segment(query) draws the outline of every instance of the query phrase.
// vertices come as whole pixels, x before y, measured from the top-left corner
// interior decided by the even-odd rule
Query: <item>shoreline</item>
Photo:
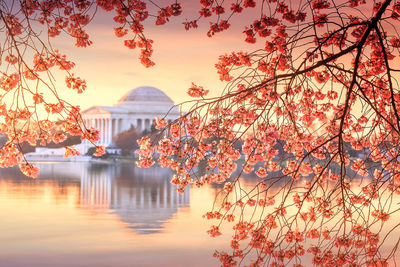
[[[90,156],[77,156],[69,158],[59,157],[26,157],[26,160],[30,162],[81,162],[102,163],[106,163],[108,164],[118,162],[136,162],[138,158],[130,157],[118,157],[98,158],[94,158]]]

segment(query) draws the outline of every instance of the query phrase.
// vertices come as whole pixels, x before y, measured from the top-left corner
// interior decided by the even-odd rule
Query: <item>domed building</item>
[[[150,130],[155,117],[163,118],[169,122],[176,119],[180,116],[180,112],[177,106],[174,106],[174,102],[163,92],[159,89],[149,86],[141,86],[130,91],[121,98],[115,106],[94,106],[82,112],[83,121],[87,127],[94,127],[100,130],[100,139],[98,143],[107,147],[111,147],[116,136],[121,133],[128,130],[132,127],[139,131]]]

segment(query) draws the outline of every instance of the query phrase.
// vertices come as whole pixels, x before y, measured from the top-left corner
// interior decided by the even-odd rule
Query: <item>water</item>
[[[203,214],[210,209],[218,189],[211,187],[205,187],[201,189],[189,190],[182,195],[176,193],[169,181],[171,174],[163,168],[140,169],[131,164],[115,164],[67,163],[45,163],[39,164],[41,171],[37,179],[33,180],[25,177],[16,168],[0,169],[0,267],[31,266],[111,266],[115,267],[128,266],[219,266],[218,261],[212,257],[214,250],[224,248],[228,243],[229,235],[211,239],[205,232],[209,229],[210,223],[202,218]]]
[[[211,256],[215,250],[228,250],[232,232],[227,229],[233,225],[227,224],[222,228],[224,235],[211,239],[206,233],[212,223],[201,216],[210,210],[215,199],[221,201],[221,195],[217,196],[221,186],[208,186],[198,189],[189,189],[182,195],[175,192],[169,181],[172,174],[165,168],[138,169],[134,164],[120,163],[110,164],[65,162],[39,164],[41,171],[38,178],[33,180],[22,175],[16,168],[0,169],[0,267],[36,267],[57,266],[99,267],[152,266],[219,266],[219,262]],[[400,236],[400,228],[398,224],[399,213],[395,211],[380,233],[381,240],[385,240],[379,249],[386,256],[395,246]],[[400,195],[382,195],[381,203],[374,203],[375,208],[388,202],[392,203],[392,209],[397,209],[400,202]],[[246,177],[241,180],[242,189],[251,189],[260,180],[254,177]],[[279,202],[282,197],[280,190],[285,186],[283,182],[276,184],[269,190],[270,194],[277,194],[275,198]],[[353,190],[360,191],[362,184],[369,181],[352,180]],[[311,258],[306,258],[304,264],[311,267]],[[381,224],[375,224],[372,228],[380,228]],[[396,261],[400,260],[396,253]]]

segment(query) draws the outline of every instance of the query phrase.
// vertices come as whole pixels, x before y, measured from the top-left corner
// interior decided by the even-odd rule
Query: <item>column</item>
[[[102,121],[102,125],[103,139],[102,143],[104,144],[105,142],[106,137],[105,124],[105,120],[103,117]]]
[[[112,120],[110,117],[108,120],[108,144],[112,145],[113,142],[112,137]]]
[[[100,120],[99,118],[100,126],[99,125],[100,133],[100,143],[103,144],[104,142],[104,129],[103,131],[104,127],[104,123],[103,125],[104,122],[102,118]]]
[[[111,142],[113,145],[113,141],[115,140],[113,140],[115,135],[116,130],[115,126],[116,128],[116,120],[112,118],[111,119]]]
[[[105,130],[104,128],[105,132],[105,144],[108,144],[108,120],[106,117],[105,122]]]
[[[100,123],[100,119],[96,119],[96,129],[99,130],[99,141],[98,141],[100,144],[101,140],[101,134]]]
[[[105,144],[109,143],[108,142],[108,120],[106,117],[105,122],[105,129],[104,127],[105,135]]]
[[[110,139],[109,132],[110,124],[108,123],[108,119],[105,119],[105,124],[106,126],[104,130],[105,131],[106,139],[105,143],[108,144],[109,137]]]
[[[141,119],[141,131],[143,132],[145,129],[145,119]]]
[[[106,144],[107,142],[107,119],[103,119],[104,121],[104,129],[103,127],[104,135],[104,142],[102,143]]]
[[[111,141],[113,141],[113,137],[115,132],[115,119],[111,118],[110,119],[111,136]]]

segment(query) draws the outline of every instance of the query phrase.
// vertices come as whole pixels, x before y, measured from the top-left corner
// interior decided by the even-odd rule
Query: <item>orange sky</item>
[[[113,28],[115,25],[110,14],[98,10],[96,19],[86,28],[94,44],[87,48],[74,48],[74,40],[62,38],[53,39],[54,43],[54,48],[58,48],[77,64],[74,70],[77,76],[83,77],[88,82],[88,87],[85,93],[79,95],[69,90],[60,90],[59,92],[62,97],[75,105],[80,105],[83,110],[93,105],[114,105],[128,91],[136,87],[144,85],[154,86],[162,90],[177,103],[190,99],[186,93],[192,82],[201,85],[210,90],[210,95],[216,95],[223,89],[224,83],[219,81],[219,77],[214,66],[219,56],[227,52],[245,50],[251,51],[256,49],[256,45],[250,46],[245,44],[244,40],[245,36],[242,32],[245,25],[251,23],[247,16],[257,10],[253,9],[239,15],[230,30],[218,34],[211,39],[206,36],[209,22],[204,20],[199,23],[200,28],[190,31],[185,31],[182,24],[185,18],[191,18],[190,12],[184,13],[179,17],[173,17],[171,23],[161,26],[153,26],[155,22],[150,20],[145,27],[146,36],[154,40],[154,53],[152,59],[157,63],[154,67],[146,68],[141,65],[138,59],[138,50],[130,50],[123,46],[123,38],[119,39],[115,37]],[[63,76],[59,75],[56,80],[65,88]]]

